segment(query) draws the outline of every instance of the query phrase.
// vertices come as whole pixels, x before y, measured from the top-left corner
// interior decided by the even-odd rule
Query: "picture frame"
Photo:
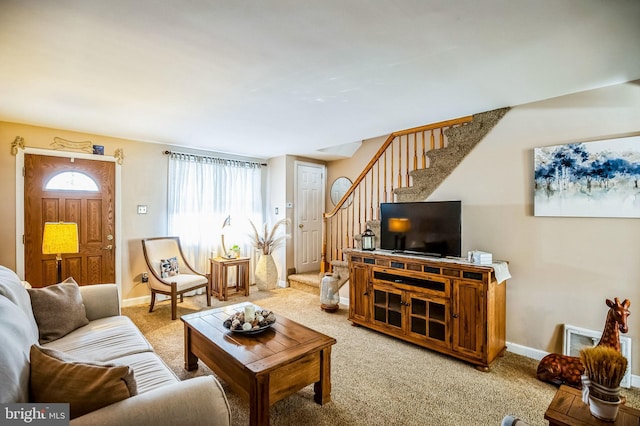
[[[613,217],[640,218],[640,136],[629,137],[588,142],[582,142],[536,148],[534,150],[534,216],[594,217]]]

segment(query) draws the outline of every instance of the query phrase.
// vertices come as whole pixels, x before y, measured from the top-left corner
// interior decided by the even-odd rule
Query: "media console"
[[[475,265],[460,259],[434,258],[381,251],[366,251],[353,249],[346,252],[349,266],[350,294],[349,319],[355,325],[360,325],[472,363],[480,370],[488,371],[492,361],[506,349],[506,281],[497,282],[494,269],[491,265]]]

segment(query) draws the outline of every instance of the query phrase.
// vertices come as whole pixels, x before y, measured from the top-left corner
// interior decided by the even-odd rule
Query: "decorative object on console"
[[[603,346],[597,346],[592,348],[587,348],[580,351],[580,358],[584,368],[584,373],[581,377],[583,386],[582,395],[583,402],[589,406],[591,414],[602,421],[615,421],[621,401],[620,394],[620,383],[627,370],[627,359],[614,348]]]
[[[371,250],[369,251],[375,250],[375,235],[371,229],[367,228],[363,234],[361,236],[362,249],[365,250]]]
[[[534,149],[534,216],[601,217],[619,217],[640,218],[640,208],[629,200],[636,196],[640,174],[640,136],[635,136],[608,140],[543,147]]]
[[[56,254],[57,282],[62,282],[62,254],[73,253],[79,253],[78,235],[77,224],[70,222],[47,222],[44,224],[42,250],[43,254]]]
[[[468,252],[468,261],[475,264],[484,265],[488,265],[493,263],[492,254],[484,251],[475,250]]]
[[[584,367],[579,357],[568,356],[555,353],[552,353],[542,358],[537,369],[537,379],[557,384],[566,384],[578,388],[582,388],[582,383],[581,376],[584,372]],[[606,299],[606,304],[610,308],[607,314],[604,329],[600,341],[597,346],[604,346],[611,347],[620,353],[620,345],[619,332],[628,333],[627,319],[629,312],[630,301],[626,299],[621,303],[618,297],[613,300]]]
[[[320,295],[321,309],[327,312],[336,312],[339,308],[340,297],[339,292],[338,279],[331,273],[325,273],[321,281]]]
[[[390,232],[394,233],[394,251],[401,252],[405,250],[406,234],[411,228],[411,221],[407,218],[389,218],[388,224]]]

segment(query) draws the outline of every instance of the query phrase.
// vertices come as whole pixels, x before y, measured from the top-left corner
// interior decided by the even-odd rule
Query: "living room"
[[[628,40],[634,33],[624,33],[618,41],[627,48],[625,54],[635,58],[635,68],[619,70],[610,64],[622,79],[602,80],[599,85],[584,84],[580,90],[558,96],[539,98],[532,94],[532,101],[513,105],[506,115],[427,200],[463,200],[463,252],[476,249],[492,252],[495,259],[507,260],[513,278],[508,281],[506,318],[508,350],[537,359],[549,352],[562,352],[562,325],[569,324],[593,330],[601,330],[607,310],[604,300],[616,297],[631,299],[631,311],[640,298],[640,270],[636,261],[640,256],[638,221],[628,218],[535,217],[533,213],[533,148],[576,142],[586,142],[640,135],[640,92],[637,43]],[[20,119],[3,109],[0,119],[0,138],[7,148],[0,152],[0,174],[5,202],[0,209],[0,236],[5,243],[0,251],[0,264],[17,269],[17,199],[22,196],[17,189],[16,158],[8,149],[17,136],[23,137],[26,147],[49,150],[55,137],[76,141],[90,140],[94,144],[104,146],[105,155],[122,148],[125,157],[120,169],[122,185],[119,211],[121,215],[118,255],[121,273],[118,279],[123,305],[134,304],[148,296],[148,289],[141,281],[140,272],[147,270],[140,246],[141,238],[165,235],[167,227],[167,159],[163,151],[176,149],[176,144],[163,139],[148,143],[137,138],[105,136],[91,131],[77,131]],[[367,132],[359,150],[350,158],[327,162],[285,153],[272,158],[249,157],[267,162],[267,174],[277,174],[276,183],[270,183],[266,212],[287,211],[286,203],[293,198],[291,182],[295,160],[315,161],[327,165],[327,185],[337,177],[346,176],[353,180],[382,142],[384,136],[375,137]],[[632,354],[632,385],[639,387],[640,356],[635,349]],[[286,270],[293,263],[289,254],[283,253],[279,263],[280,280],[284,285]],[[638,322],[631,316],[628,333],[634,348],[638,348]],[[136,214],[137,205],[148,205],[147,215]],[[190,152],[204,152],[192,147],[179,147]],[[275,216],[268,214],[265,218],[271,223]],[[463,114],[437,118],[452,119]],[[481,113],[485,110],[474,110],[467,113]],[[402,129],[388,128],[386,133]]]

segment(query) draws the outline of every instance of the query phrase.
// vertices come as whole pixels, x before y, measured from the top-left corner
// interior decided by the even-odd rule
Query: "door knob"
[[[297,225],[300,227],[298,228],[303,228],[304,225],[302,224]]]
[[[113,245],[110,244],[108,245],[107,246],[102,248],[104,250],[111,250],[113,249]]]

